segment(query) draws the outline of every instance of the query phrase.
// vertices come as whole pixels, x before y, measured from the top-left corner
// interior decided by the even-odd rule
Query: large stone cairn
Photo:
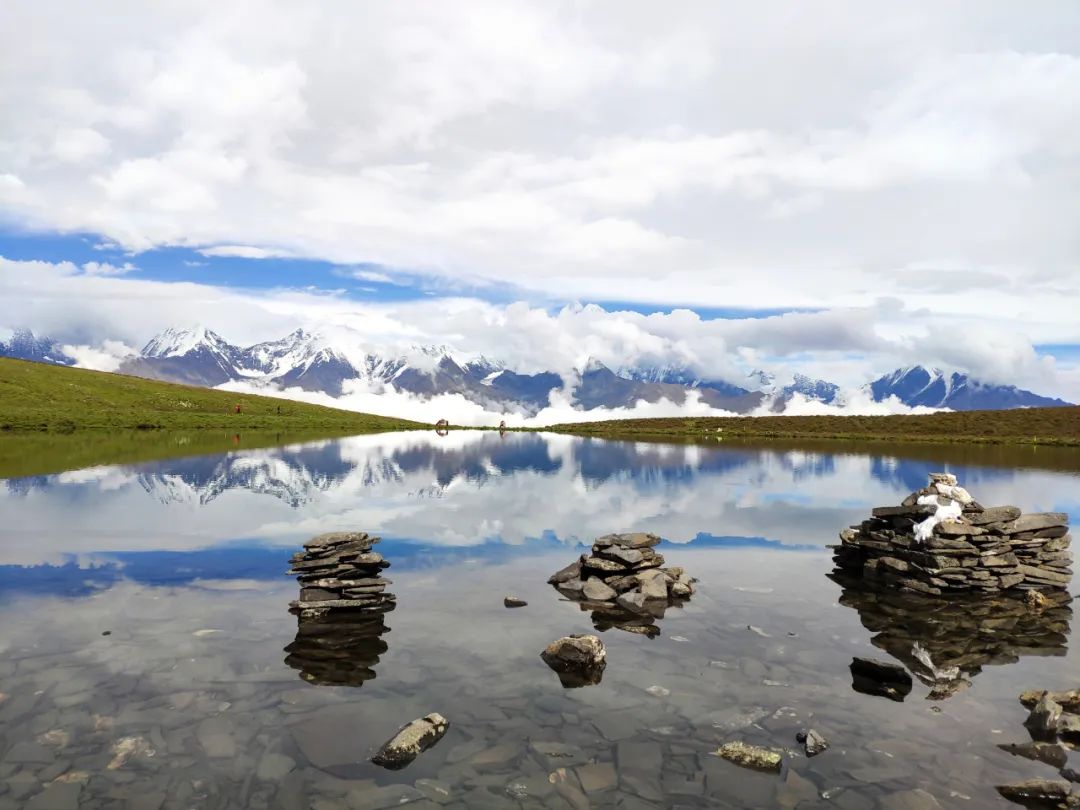
[[[1066,588],[1071,578],[1071,554],[1066,513],[1023,513],[1015,506],[985,507],[976,502],[951,473],[932,473],[929,485],[907,497],[900,506],[874,507],[871,518],[840,532],[841,544],[834,547],[837,566],[887,586],[934,595],[960,591],[970,591],[994,593],[1016,589],[1045,590]]]
[[[590,552],[556,573],[547,580],[563,594],[580,603],[582,609],[593,611],[594,622],[599,629],[614,627],[628,631],[652,636],[660,631],[653,624],[655,617],[662,617],[667,606],[680,604],[693,594],[695,581],[679,567],[663,568],[664,558],[652,548],[661,541],[655,534],[639,532],[635,533],[605,535],[595,541]]]
[[[372,547],[380,539],[363,532],[335,532],[320,535],[304,543],[304,551],[292,556],[290,574],[296,575],[301,587],[299,600],[290,603],[290,611],[298,614],[302,620],[325,616],[328,611],[345,610],[369,614],[380,614],[392,610],[396,604],[395,595],[384,592],[390,581],[379,576],[382,569],[391,565],[380,555],[372,551]]]

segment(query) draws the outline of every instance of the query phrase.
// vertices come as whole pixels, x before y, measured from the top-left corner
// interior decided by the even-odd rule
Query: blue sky
[[[375,303],[403,302],[443,296],[466,296],[497,304],[525,300],[554,309],[573,303],[572,299],[536,295],[525,289],[491,282],[481,283],[453,280],[372,264],[341,265],[319,260],[275,257],[259,258],[207,255],[194,248],[162,247],[134,254],[100,236],[89,234],[64,235],[23,232],[11,227],[0,231],[0,256],[21,261],[71,262],[78,265],[90,262],[106,262],[120,268],[128,262],[136,267],[127,275],[153,281],[170,282],[182,281],[245,290],[307,289],[339,293],[353,300]],[[692,310],[707,319],[763,318],[807,309],[695,306],[690,301],[677,307]],[[614,299],[590,301],[609,310],[623,310],[645,314],[671,311],[675,306]]]

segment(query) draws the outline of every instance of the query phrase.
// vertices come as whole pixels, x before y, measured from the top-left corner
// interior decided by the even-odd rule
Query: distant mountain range
[[[709,406],[736,413],[781,412],[797,397],[828,404],[843,404],[845,396],[837,384],[796,374],[787,386],[777,386],[773,375],[761,369],[749,373],[745,387],[728,381],[703,378],[684,366],[611,368],[595,360],[567,376],[551,371],[525,374],[484,356],[466,355],[444,346],[416,346],[392,356],[371,352],[353,329],[333,328],[311,331],[300,329],[281,339],[242,347],[230,344],[213,331],[201,327],[193,329],[168,328],[148,342],[141,352],[123,359],[118,372],[160,380],[212,387],[235,381],[341,395],[354,385],[374,392],[399,391],[426,398],[442,394],[458,394],[487,409],[534,415],[549,404],[552,391],[562,390],[576,409],[631,408],[639,401],[684,403],[693,395]],[[905,405],[965,410],[1060,406],[1070,404],[1011,386],[983,383],[964,374],[915,366],[888,373],[864,387],[876,402],[895,397]],[[22,331],[0,346],[0,355],[66,365],[76,364],[54,341]]]
[[[917,365],[897,370],[870,383],[870,391],[877,402],[892,395],[909,405],[958,410],[998,410],[1029,407],[1052,407],[1072,404],[1059,399],[1041,396],[1014,386],[986,384],[957,372],[950,373]]]
[[[15,332],[8,342],[0,341],[0,356],[40,362],[71,366],[76,364],[75,359],[65,354],[56,342],[47,338],[38,338],[30,330],[20,330]]]

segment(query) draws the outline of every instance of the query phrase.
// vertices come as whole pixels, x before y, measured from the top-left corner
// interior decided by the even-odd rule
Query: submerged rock
[[[1024,724],[1033,737],[1045,739],[1053,738],[1057,732],[1058,723],[1062,715],[1062,706],[1055,701],[1048,695],[1044,694],[1031,710],[1029,717],[1025,720]]]
[[[572,635],[553,641],[540,655],[547,665],[559,675],[560,680],[565,688],[573,688],[600,683],[606,664],[606,651],[602,642],[598,637],[591,635]]]
[[[1026,742],[1022,743],[1000,744],[997,747],[1013,755],[1041,762],[1060,770],[1067,764],[1067,752],[1061,745],[1043,742]]]
[[[1030,690],[1023,692],[1019,697],[1020,702],[1029,709],[1033,708],[1043,697],[1047,697],[1059,704],[1065,711],[1074,712],[1080,712],[1080,690],[1073,690],[1060,691]]]
[[[782,756],[781,752],[759,746],[751,745],[741,741],[732,741],[722,745],[716,753],[721,757],[739,766],[751,769],[778,773],[781,769],[782,763]]]
[[[373,763],[391,770],[401,769],[408,765],[423,751],[437,743],[447,731],[449,723],[443,716],[437,713],[431,713],[404,726],[387,742],[379,750],[371,759]]]
[[[914,685],[911,676],[905,668],[898,665],[867,658],[854,657],[850,666],[854,690],[861,693],[882,696],[901,702],[911,691]]]
[[[809,729],[797,735],[797,741],[804,745],[804,749],[807,757],[813,757],[823,752],[829,747],[829,743],[824,736],[814,729]]]
[[[1032,779],[1027,781],[996,786],[997,792],[1008,800],[1026,804],[1033,802],[1051,804],[1064,803],[1070,792],[1070,786],[1068,782],[1043,779]]]

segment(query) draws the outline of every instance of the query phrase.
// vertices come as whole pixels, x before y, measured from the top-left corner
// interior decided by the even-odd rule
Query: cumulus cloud
[[[57,17],[45,4],[16,1],[0,37],[0,48],[20,70],[0,74],[0,104],[15,110],[0,142],[0,214],[14,223],[39,229],[94,232],[132,251],[177,244],[221,256],[295,256],[509,284],[566,299],[781,308],[867,307],[877,297],[902,297],[910,306],[966,316],[1006,310],[1014,321],[1070,330],[1078,292],[1074,213],[1080,206],[1075,134],[1080,128],[1080,78],[1080,6],[1052,0],[1033,15],[1005,1],[962,6],[919,1],[882,10],[854,0],[817,8],[768,3],[738,6],[694,2],[669,15],[644,2],[560,3],[480,2],[466,15],[448,4],[303,5],[257,0],[224,10],[214,3],[120,5],[117,0]],[[952,296],[941,297],[941,276],[908,270],[938,263],[953,267]],[[109,25],[122,12],[123,28]]]
[[[286,256],[287,254],[275,250],[247,245],[222,245],[199,249],[199,254],[210,257],[229,257],[253,259],[262,259]]]
[[[85,274],[93,276],[113,276],[124,275],[139,270],[132,262],[125,262],[121,265],[117,265],[107,262],[93,262],[87,262],[82,265],[82,270]]]

